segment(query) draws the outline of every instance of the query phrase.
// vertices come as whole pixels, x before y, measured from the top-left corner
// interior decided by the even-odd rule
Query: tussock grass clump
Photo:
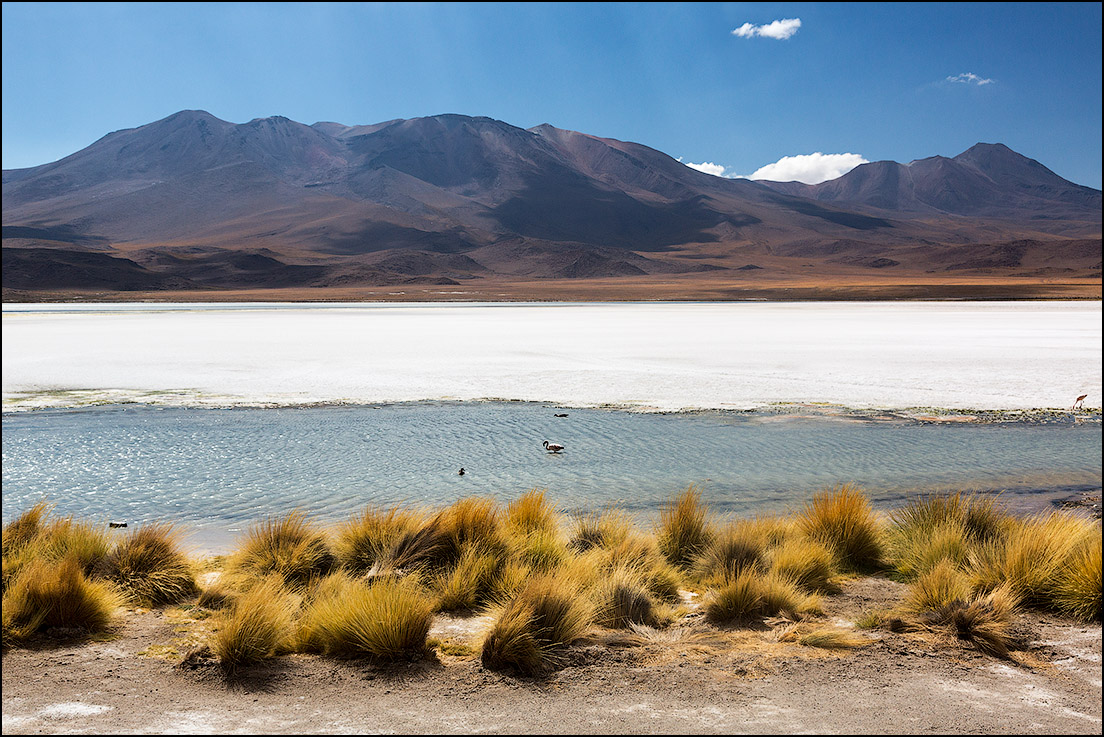
[[[764,616],[773,616],[782,614],[792,619],[797,619],[806,615],[821,614],[821,597],[816,594],[808,594],[792,579],[776,572],[770,572],[760,578],[761,612]]]
[[[694,571],[698,579],[704,581],[722,581],[736,577],[746,568],[760,573],[764,565],[765,546],[757,530],[749,522],[741,521],[723,528],[711,538],[693,564]]]
[[[792,537],[784,541],[777,547],[771,550],[769,556],[771,572],[791,580],[801,589],[811,592],[820,592],[829,591],[832,587],[830,580],[836,572],[833,553],[826,546],[816,541],[801,537]]]
[[[505,563],[505,557],[498,551],[490,551],[475,543],[466,546],[454,568],[449,571],[440,573],[436,576],[434,587],[438,592],[437,611],[452,611],[473,610],[489,602],[498,592],[498,575]]]
[[[605,552],[602,564],[605,570],[612,570],[619,567],[628,567],[636,570],[642,577],[649,591],[654,597],[667,602],[680,602],[680,589],[683,585],[683,575],[680,570],[673,566],[660,551],[657,541],[654,537],[631,531]]]
[[[240,667],[271,657],[279,650],[289,645],[293,637],[293,613],[296,607],[295,600],[283,589],[284,579],[280,574],[272,574],[260,581],[249,590],[236,599],[230,607],[222,611],[215,619],[215,630],[212,636],[211,647],[224,669],[231,672]]]
[[[438,516],[429,520],[416,529],[404,531],[395,541],[392,547],[379,565],[384,568],[390,568],[402,571],[439,569],[445,566],[453,556],[454,550],[450,534],[443,520]]]
[[[1084,621],[1101,620],[1102,543],[1099,527],[1094,535],[1089,535],[1071,554],[1058,572],[1057,581],[1053,588],[1052,599],[1055,606],[1062,611]]]
[[[964,566],[973,547],[964,523],[959,520],[948,520],[937,524],[922,533],[902,534],[894,535],[892,545],[896,570],[908,580],[912,580],[928,571],[941,561],[946,560],[958,567]]]
[[[1063,513],[1054,513],[1016,520],[1002,537],[978,546],[971,554],[970,567],[975,589],[982,591],[990,591],[1007,583],[1016,595],[1028,606],[1045,607],[1052,603],[1054,593],[1060,586],[1066,563],[1083,542],[1099,532],[1094,522]]]
[[[442,511],[438,516],[450,539],[454,554],[457,558],[466,546],[478,546],[489,551],[504,551],[506,546],[501,529],[498,504],[492,499],[469,497],[459,500]]]
[[[3,570],[4,584],[28,563],[37,560],[59,561],[68,558],[75,560],[84,574],[91,575],[100,567],[112,546],[111,537],[106,531],[87,522],[77,521],[70,517],[46,520],[39,512],[46,507],[41,503],[33,508],[30,520],[21,522],[3,559]]]
[[[709,594],[704,606],[707,620],[719,624],[746,621],[761,616],[764,610],[762,581],[760,576],[750,568],[741,571]]]
[[[924,618],[927,623],[945,627],[958,638],[969,642],[982,652],[992,656],[1004,658],[1008,656],[1013,641],[1008,631],[1012,614],[1018,604],[1018,599],[1009,586],[1002,586],[984,595],[976,596],[971,599],[956,599],[926,613]]]
[[[882,528],[865,495],[856,486],[845,484],[834,489],[815,494],[798,519],[799,526],[806,536],[823,544],[832,550],[841,565],[854,570],[866,570],[879,566],[883,552]]]
[[[42,528],[43,523],[47,518],[52,508],[50,504],[44,501],[40,501],[23,512],[20,516],[3,526],[2,533],[2,557],[7,558],[38,536]]]
[[[104,632],[112,623],[115,611],[121,605],[121,597],[113,587],[107,584],[90,580],[83,572],[79,561],[74,558],[66,558],[59,561],[41,559],[30,562],[13,578],[3,596],[3,639],[5,647],[52,628],[83,631],[89,633]]]
[[[910,535],[926,535],[942,525],[951,524],[960,525],[966,534],[973,540],[981,542],[993,539],[1003,533],[1011,518],[999,508],[994,498],[975,495],[964,495],[961,491],[951,494],[926,496],[918,498],[905,507],[894,512],[891,516],[893,527]]]
[[[117,583],[121,589],[139,603],[149,606],[175,602],[197,591],[193,570],[188,560],[179,547],[180,536],[171,524],[150,524],[135,530],[122,539],[103,560],[102,565],[105,577]]]
[[[515,533],[519,533],[524,536],[536,532],[558,532],[558,514],[555,508],[546,498],[545,491],[540,489],[534,489],[527,492],[507,506],[506,515],[506,525]]]
[[[484,666],[493,669],[512,667],[526,674],[537,674],[546,668],[556,648],[576,641],[582,637],[590,627],[594,612],[587,598],[579,596],[577,582],[566,576],[546,575],[535,576],[510,600],[498,608],[494,624],[482,642],[481,657]]]
[[[75,559],[86,574],[91,573],[108,557],[112,547],[112,536],[103,528],[84,521],[75,520],[71,517],[52,519],[42,529],[39,535],[28,548],[34,549],[34,554],[54,560],[71,557]]]
[[[336,561],[324,534],[314,529],[303,512],[295,511],[281,517],[270,518],[255,525],[249,529],[240,548],[230,561],[231,570],[248,575],[263,577],[273,573],[278,574],[287,585],[301,587],[314,578],[324,575],[332,570]]]
[[[632,534],[633,525],[631,519],[621,510],[613,508],[599,513],[591,512],[576,516],[573,521],[569,544],[572,550],[582,553],[595,548],[610,549],[621,543]]]
[[[712,537],[712,520],[710,512],[702,502],[700,490],[692,485],[666,504],[661,511],[656,535],[660,550],[671,564],[688,569],[702,553]]]
[[[566,542],[557,529],[535,529],[526,535],[514,535],[511,542],[516,559],[523,564],[537,571],[550,572],[570,561],[571,554]]]
[[[1002,537],[1013,524],[1013,519],[998,508],[993,498],[970,496],[956,493],[949,495],[935,495],[919,498],[891,515],[892,523],[887,535],[889,557],[897,571],[907,580],[914,579],[945,558],[960,566],[964,566],[972,551]]]
[[[334,545],[337,561],[349,571],[367,572],[386,558],[401,537],[415,532],[423,525],[423,519],[417,512],[399,508],[385,509],[369,506],[361,513],[353,516],[338,528]]]
[[[744,521],[750,533],[758,538],[767,551],[783,545],[799,536],[799,528],[795,518],[777,515],[760,515]]]
[[[324,580],[304,614],[300,629],[300,642],[308,649],[316,649],[328,654],[368,656],[389,660],[419,656],[427,651],[427,636],[432,623],[433,603],[422,591],[415,578],[379,578],[354,580],[341,573]]]
[[[651,626],[660,625],[660,619],[657,604],[639,570],[628,568],[617,568],[609,574],[600,577],[595,594],[597,603],[595,622],[602,626],[616,629],[628,627],[633,624]]]
[[[905,602],[905,608],[914,613],[921,613],[946,607],[956,601],[964,601],[971,596],[971,587],[968,577],[951,562],[944,559],[922,575],[910,586]]]

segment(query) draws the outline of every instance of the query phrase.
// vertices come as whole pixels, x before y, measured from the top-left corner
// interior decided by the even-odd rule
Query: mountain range
[[[864,164],[836,179],[815,185],[722,178],[699,172],[647,146],[542,125],[525,130],[491,118],[445,115],[356,126],[325,122],[307,126],[279,116],[234,125],[202,111],[183,111],[151,124],[112,133],[56,163],[3,172],[3,282],[6,299],[68,290],[108,292],[273,289],[323,290],[368,287],[482,285],[623,280],[639,283],[750,283],[781,279],[807,283],[893,274],[897,283],[945,277],[1094,280],[1099,292],[1101,261],[1101,191],[1071,183],[1003,145],[980,143],[952,158],[938,156],[902,164],[886,161]]]

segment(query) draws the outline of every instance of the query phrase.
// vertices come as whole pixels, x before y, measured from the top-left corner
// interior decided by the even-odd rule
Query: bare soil
[[[131,609],[114,637],[88,642],[44,643],[3,656],[3,733],[569,733],[952,733],[1101,734],[1101,627],[1034,612],[1017,620],[1015,632],[1021,644],[1007,660],[990,657],[945,634],[858,629],[854,623],[868,613],[889,611],[901,598],[905,586],[881,577],[846,581],[840,593],[826,598],[823,618],[798,626],[779,620],[748,628],[720,629],[706,625],[695,610],[670,630],[637,634],[598,630],[587,641],[561,651],[556,669],[537,679],[483,669],[474,647],[485,618],[438,617],[431,634],[434,652],[416,661],[387,664],[304,655],[281,656],[227,678],[211,658],[185,656],[210,627],[204,611],[185,606],[148,611]],[[865,646],[839,651],[804,646],[786,635],[805,628],[839,628],[870,640]]]
[[[720,301],[743,300],[766,301],[899,300],[937,299],[942,300],[1101,300],[1100,273],[1064,277],[966,274],[953,276],[915,271],[890,275],[870,274],[870,270],[835,266],[828,270],[819,267],[804,274],[791,270],[733,271],[577,279],[530,279],[502,276],[463,280],[455,285],[410,284],[377,286],[216,289],[177,291],[51,290],[29,291],[3,288],[3,302],[75,301],[80,302],[147,301],[157,302],[328,301],[650,301]]]

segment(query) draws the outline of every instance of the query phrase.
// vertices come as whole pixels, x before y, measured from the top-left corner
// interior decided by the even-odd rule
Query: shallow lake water
[[[424,402],[379,406],[260,409],[202,409],[117,406],[5,414],[3,421],[3,508],[5,521],[40,498],[56,504],[58,513],[135,524],[159,519],[185,523],[205,546],[224,547],[238,530],[269,515],[302,508],[323,522],[337,522],[370,504],[440,507],[466,495],[488,495],[505,502],[532,488],[542,488],[568,513],[619,505],[647,524],[674,493],[695,482],[714,510],[743,516],[797,509],[816,491],[841,483],[858,483],[881,509],[893,508],[916,494],[954,489],[1001,491],[1018,507],[1040,494],[1055,495],[1101,486],[1101,425],[1069,422],[972,424],[727,412],[664,414],[559,407],[540,403]],[[548,454],[541,445],[545,439],[567,446],[562,454]]]

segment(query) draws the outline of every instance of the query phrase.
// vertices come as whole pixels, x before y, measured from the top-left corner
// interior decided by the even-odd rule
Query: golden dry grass
[[[662,621],[659,603],[655,600],[641,571],[631,567],[619,567],[600,577],[594,590],[596,604],[595,621],[598,625],[611,628],[626,628],[633,624],[657,627]]]
[[[299,639],[303,647],[333,654],[371,656],[385,660],[419,656],[427,650],[427,636],[432,623],[433,602],[422,590],[415,579],[407,578],[379,577],[367,580],[349,578],[342,573],[328,578],[305,611],[300,627]]]
[[[5,647],[21,642],[36,634],[55,628],[93,633],[105,631],[111,626],[117,609],[122,601],[120,594],[109,584],[90,580],[84,573],[79,562],[74,557],[60,560],[39,559],[30,562],[13,578],[3,596],[3,642]]]
[[[542,532],[546,533],[559,531],[559,515],[555,507],[547,500],[545,491],[541,489],[534,489],[527,492],[507,506],[505,518],[506,525],[516,534],[527,535],[537,532]]]
[[[422,515],[412,510],[397,508],[387,510],[377,507],[369,506],[362,512],[353,516],[337,529],[334,545],[337,561],[347,570],[367,572],[386,558],[400,537],[417,531],[423,524]]]
[[[795,536],[787,539],[769,552],[770,571],[793,581],[799,587],[810,592],[824,592],[832,589],[831,579],[836,573],[834,556],[826,546],[814,540]]]
[[[587,598],[579,596],[578,581],[568,576],[545,575],[533,576],[512,598],[498,607],[494,617],[494,623],[483,640],[481,651],[482,662],[487,668],[498,669],[513,667],[523,673],[532,674],[542,671],[548,664],[556,648],[576,641],[584,635],[592,624],[594,613],[593,605]]]
[[[211,648],[223,668],[232,672],[242,666],[268,658],[291,643],[293,635],[293,613],[296,607],[293,598],[283,589],[284,579],[280,574],[271,574],[236,599],[230,607],[219,613],[215,620],[215,628],[211,640]]]
[[[505,563],[505,558],[498,550],[489,550],[476,543],[472,543],[465,546],[456,565],[449,570],[438,573],[434,579],[433,588],[438,594],[436,609],[440,611],[452,611],[473,610],[486,604],[493,598],[501,593],[498,589],[499,573]]]
[[[263,577],[274,573],[279,575],[286,584],[294,587],[303,586],[312,579],[326,574],[333,568],[336,562],[325,535],[313,527],[303,512],[295,511],[281,517],[272,517],[252,526],[247,532],[238,550],[229,561],[231,571],[251,577]]]
[[[758,529],[749,522],[738,521],[726,526],[712,535],[692,564],[693,571],[697,579],[704,582],[721,581],[737,577],[743,570],[748,569],[758,572],[763,568],[766,547]]]
[[[51,505],[45,501],[40,501],[23,512],[16,518],[2,528],[2,556],[7,558],[34,538],[38,536],[44,522],[51,512]]]
[[[1059,610],[1084,621],[1100,621],[1101,614],[1102,541],[1099,527],[1095,533],[1086,537],[1067,559],[1060,570],[1052,592],[1053,603]]]
[[[1098,534],[1099,528],[1093,522],[1065,513],[1053,513],[1015,520],[1003,536],[979,545],[971,554],[969,568],[975,590],[990,591],[1006,583],[1025,604],[1044,608],[1052,603],[1055,591],[1062,586],[1062,574],[1068,570],[1066,563],[1085,541]]]
[[[856,486],[847,484],[815,494],[798,519],[801,530],[806,536],[823,544],[833,551],[841,565],[852,570],[868,570],[879,566],[883,553],[883,532],[881,523],[872,510],[868,499]]]
[[[156,523],[142,526],[126,535],[103,560],[101,565],[105,576],[114,582],[136,602],[148,606],[177,602],[197,591],[192,565],[180,547],[180,534],[170,523]]]
[[[689,568],[705,549],[712,537],[712,515],[703,503],[700,490],[692,485],[671,500],[662,508],[656,533],[657,540],[660,550],[671,564],[684,568]]]

